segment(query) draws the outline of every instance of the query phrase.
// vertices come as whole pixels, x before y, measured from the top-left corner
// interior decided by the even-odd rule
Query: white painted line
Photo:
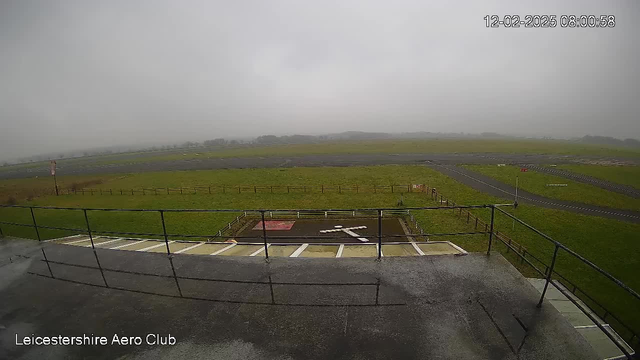
[[[599,327],[598,326],[594,324],[592,325],[586,325],[578,326],[574,326],[575,329],[595,328]],[[608,324],[600,324],[604,327],[610,327],[610,325]]]
[[[360,235],[356,233],[351,231],[352,230],[343,230],[344,232],[353,237],[354,237],[363,242],[368,242],[369,240],[365,238],[361,237],[358,236]]]
[[[94,245],[98,246],[99,245],[103,245],[116,242],[122,240],[122,238],[118,238],[113,240],[102,242],[97,244],[96,245],[94,241]],[[85,245],[85,247],[91,247],[91,245]],[[95,237],[94,240],[95,242]]]
[[[250,256],[255,256],[259,254],[265,250],[265,249],[266,248],[262,247],[260,249],[249,255]],[[271,244],[267,244],[267,248],[271,246]]]
[[[310,245],[308,244],[303,244],[297,249],[296,250],[293,254],[290,255],[290,257],[297,257]]]
[[[148,240],[142,240],[133,243],[127,244],[122,245],[111,248],[109,249],[118,249],[126,247],[133,245],[142,243]]]
[[[89,241],[89,239],[87,235],[87,239],[83,239],[70,242],[62,243],[62,244],[66,245],[70,245],[78,243],[85,241]]]
[[[327,230],[320,230],[320,233],[327,233],[338,232],[348,230],[354,230],[365,229],[368,227],[366,226],[357,226],[355,227],[343,228],[339,228]]]
[[[238,244],[235,243],[214,252],[209,255],[217,255],[227,250],[232,248]]]
[[[341,258],[342,256],[342,255],[344,248],[344,244],[340,244],[338,251],[336,255],[336,258]]]
[[[415,242],[412,241],[411,243],[419,255],[423,256],[425,255],[424,253]]]
[[[446,241],[446,242],[457,250],[460,251],[460,254],[458,254],[459,256],[468,255],[468,252],[463,249],[460,247],[448,241]]]
[[[206,243],[204,241],[193,246],[182,249],[178,251],[174,252],[174,254],[177,254],[185,252],[193,249],[203,245]]]
[[[137,251],[142,252],[157,248],[165,245],[166,244],[165,242],[161,242],[160,244],[150,246],[142,249],[136,250]],[[168,244],[171,244],[175,242],[176,241],[169,241]]]

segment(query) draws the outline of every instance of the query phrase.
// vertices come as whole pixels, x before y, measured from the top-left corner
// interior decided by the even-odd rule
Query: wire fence
[[[352,193],[421,193],[428,192],[429,188],[424,184],[410,184],[404,185],[400,184],[384,185],[327,185],[323,184],[315,185],[241,185],[211,185],[176,187],[150,187],[128,188],[60,188],[59,195],[127,195],[131,196],[136,195],[181,195],[214,194],[273,193]],[[51,194],[55,194],[54,190]]]
[[[32,223],[19,223],[0,221],[0,225],[6,225],[33,228],[38,240],[42,240],[40,229],[49,229],[69,231],[88,234],[94,250],[93,236],[98,234],[155,237],[164,239],[168,256],[171,256],[168,238],[202,238],[239,239],[238,243],[256,244],[254,236],[240,236],[226,233],[248,217],[257,218],[262,221],[262,234],[260,244],[264,246],[264,257],[269,260],[269,245],[283,240],[290,244],[304,244],[311,240],[320,244],[323,239],[336,240],[335,236],[318,235],[310,236],[295,236],[296,242],[289,236],[276,236],[268,235],[265,225],[268,218],[299,217],[369,217],[377,219],[378,228],[376,232],[377,258],[381,258],[384,245],[408,243],[406,233],[382,233],[382,219],[386,216],[405,216],[417,231],[413,236],[420,236],[427,240],[432,236],[447,236],[488,234],[487,255],[491,254],[493,238],[497,239],[505,248],[507,252],[515,254],[520,260],[520,264],[527,264],[540,276],[546,280],[538,306],[542,305],[549,283],[567,295],[573,294],[575,298],[567,296],[577,306],[630,358],[632,356],[626,344],[636,348],[640,345],[638,331],[629,325],[618,312],[612,312],[567,277],[559,273],[556,267],[559,253],[570,256],[574,260],[607,279],[609,283],[621,290],[630,301],[635,301],[636,308],[640,308],[640,295],[622,282],[579,254],[511,214],[500,208],[515,204],[459,205],[433,188],[424,187],[420,191],[426,193],[439,205],[430,207],[336,209],[171,209],[144,209],[70,208],[9,205],[1,205],[2,208],[28,209]],[[125,231],[93,230],[87,214],[94,212],[116,212],[158,214],[158,221],[162,226],[162,232],[139,232]],[[219,213],[237,216],[215,234],[181,234],[168,232],[165,221],[166,213]],[[544,239],[553,246],[553,256],[549,264],[496,228],[495,223],[496,214],[506,216]],[[416,217],[416,212],[429,210],[449,211],[453,214],[464,218],[474,231],[443,233],[429,233],[424,231]],[[34,210],[70,211],[81,212],[85,221],[85,226],[73,228],[68,227],[39,225]],[[472,212],[488,208],[491,212],[490,222],[484,221]],[[606,320],[619,333],[624,343],[601,322]],[[594,314],[590,313],[585,304],[589,305]],[[381,241],[385,239],[402,241]],[[0,236],[4,235],[0,226]],[[344,238],[353,239],[345,234]]]
[[[514,253],[519,260],[519,265],[527,265],[537,274],[547,280],[538,305],[541,306],[543,300],[549,284],[553,285],[590,318],[596,326],[604,332],[630,360],[634,354],[629,348],[638,350],[640,346],[640,340],[639,331],[623,321],[620,315],[616,315],[591,295],[566,276],[558,272],[555,266],[560,251],[570,255],[618,286],[625,290],[626,294],[636,301],[636,308],[640,308],[640,295],[635,291],[596,265],[577,253],[509,213],[497,207],[492,208],[491,220],[488,224],[472,213],[472,209],[457,207],[454,201],[445,197],[434,188],[430,192],[431,198],[442,205],[453,208],[453,214],[466,219],[466,223],[478,228],[488,230],[491,238],[495,237],[505,248],[506,253]],[[549,241],[554,245],[553,255],[550,265],[530,252],[526,247],[520,244],[504,233],[495,229],[495,210]],[[613,334],[602,322],[607,321],[618,332]],[[487,254],[491,251],[491,240],[490,238]],[[623,338],[624,344],[619,341],[618,334]],[[592,316],[591,311],[599,318]]]

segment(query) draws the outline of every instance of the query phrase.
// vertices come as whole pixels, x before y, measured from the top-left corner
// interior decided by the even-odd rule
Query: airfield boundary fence
[[[473,224],[474,228],[490,227],[490,237],[495,237],[505,248],[506,252],[515,254],[519,260],[520,265],[526,264],[538,274],[547,280],[539,304],[541,305],[549,283],[550,283],[562,293],[579,308],[604,332],[629,359],[633,358],[623,344],[601,324],[596,318],[589,314],[590,309],[603,321],[608,321],[627,344],[637,351],[640,347],[640,338],[639,331],[626,324],[620,317],[614,314],[592,296],[572,281],[557,271],[555,267],[559,250],[563,250],[607,278],[617,285],[624,285],[626,289],[636,300],[640,300],[639,294],[588,260],[535,228],[503,210],[496,207],[492,211],[490,224],[485,222],[471,212],[473,209],[458,207],[454,201],[446,197],[432,187],[430,194],[431,198],[440,204],[453,209],[453,214],[465,218],[467,224]],[[526,247],[520,244],[504,233],[499,231],[495,227],[495,209],[505,215],[554,244],[553,256],[550,264],[546,263],[537,256],[528,251]],[[584,302],[589,308],[575,301],[570,294]],[[491,240],[489,244],[488,255],[491,249]],[[554,276],[558,280],[553,280]]]
[[[424,193],[429,191],[428,187],[424,184],[411,184],[405,185],[401,184],[383,185],[361,185],[357,184],[353,185],[328,185],[321,184],[317,185],[208,185],[185,187],[153,187],[131,188],[82,188],[78,189],[68,188],[59,188],[60,195],[164,195],[174,195],[221,194],[228,193],[232,194],[255,193],[359,193]]]
[[[169,245],[169,238],[204,238],[215,237],[240,239],[240,244],[244,237],[225,235],[220,232],[214,235],[208,234],[173,234],[168,232],[165,221],[165,213],[231,213],[242,214],[235,218],[234,223],[239,222],[243,217],[254,216],[262,220],[262,242],[265,258],[269,259],[268,243],[275,244],[275,240],[289,239],[287,236],[268,236],[265,224],[266,218],[276,215],[278,217],[287,214],[291,216],[326,216],[337,214],[343,216],[367,215],[378,218],[377,240],[378,260],[382,255],[382,249],[384,245],[406,244],[410,241],[382,242],[382,238],[405,238],[409,236],[424,237],[488,234],[487,255],[491,254],[493,238],[520,257],[522,263],[526,263],[542,277],[546,280],[538,305],[542,305],[549,283],[565,294],[568,290],[585,303],[568,298],[590,318],[618,347],[628,358],[632,356],[623,343],[602,324],[596,316],[609,322],[627,344],[637,348],[639,344],[638,333],[624,322],[619,316],[610,311],[570,280],[557,272],[556,265],[559,251],[570,255],[610,281],[635,301],[640,301],[640,295],[621,281],[579,254],[511,214],[502,209],[503,206],[512,206],[515,204],[472,205],[458,205],[446,198],[435,189],[430,189],[430,197],[440,202],[440,206],[428,207],[347,209],[225,209],[121,209],[97,208],[72,208],[12,205],[0,205],[3,208],[28,209],[32,220],[30,224],[0,221],[0,225],[19,226],[33,228],[38,240],[42,241],[40,229],[64,230],[88,235],[91,242],[91,247],[95,251],[93,236],[98,234],[157,237],[164,240],[168,256],[172,255]],[[413,223],[417,223],[413,212],[424,210],[451,211],[459,216],[466,216],[468,224],[473,220],[476,231],[448,233],[426,233],[420,228],[421,235],[396,234],[382,235],[382,216],[408,216]],[[92,231],[88,212],[134,212],[157,213],[162,226],[162,233],[151,233],[112,231]],[[502,214],[512,219],[541,237],[554,246],[553,256],[549,264],[525,250],[505,235],[498,232],[495,226],[495,214]],[[34,209],[83,212],[86,228],[74,228],[38,225]],[[491,209],[491,220],[487,224],[469,211],[480,209]],[[293,236],[303,241],[310,240],[321,240],[327,236]],[[289,242],[287,244],[304,244],[305,242]],[[588,303],[594,315],[584,306]],[[0,226],[0,236],[5,236]],[[231,221],[227,227],[234,226]]]

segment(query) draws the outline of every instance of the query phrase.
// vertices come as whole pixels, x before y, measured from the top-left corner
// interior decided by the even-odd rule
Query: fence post
[[[157,188],[154,188],[154,195],[157,195]]]
[[[134,190],[132,187],[131,191],[131,195],[134,195]]]
[[[265,219],[265,212],[266,211],[262,210],[261,211],[262,224],[263,236],[265,251],[265,259],[268,261],[269,258],[268,251],[267,237]]]
[[[110,189],[110,195],[113,195],[112,189]]]
[[[183,194],[183,189],[184,188],[180,187],[180,193]]]
[[[543,289],[541,297],[537,306],[539,308],[542,306],[543,300],[547,290],[550,281],[552,276],[556,260],[559,248],[558,244],[555,244],[555,247],[553,256],[552,260],[546,279],[545,285]]]
[[[382,255],[381,247],[382,247],[381,241],[382,237],[382,210],[378,210],[378,255],[377,259],[380,260]]]
[[[41,241],[41,239],[38,228],[35,217],[33,209],[33,207],[30,207],[30,210],[34,226],[35,230],[37,235],[38,241]]]
[[[495,207],[493,204],[491,207],[491,215],[490,232],[488,246],[487,255],[490,255],[491,248],[493,235],[494,227],[494,223]]]
[[[0,238],[4,238],[4,236],[1,226],[0,229]]]
[[[476,215],[475,220],[475,228],[477,231],[478,223],[478,218]]]
[[[321,192],[324,193],[324,186],[322,183],[321,188]]]
[[[257,193],[257,189],[255,185],[254,186],[254,193]]]
[[[391,188],[393,194],[394,192],[394,185],[391,185]]]
[[[171,255],[168,242],[168,237],[167,233],[166,228],[164,217],[164,212],[163,210],[159,210],[161,217],[162,224],[163,230],[163,234],[164,236],[167,253],[169,255]]]
[[[468,225],[470,218],[470,213],[471,212],[467,211],[467,221],[466,221]]]
[[[273,193],[273,186],[270,186],[270,192]]]

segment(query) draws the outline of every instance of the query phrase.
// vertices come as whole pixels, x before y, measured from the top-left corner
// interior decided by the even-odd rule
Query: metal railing
[[[636,300],[640,300],[638,293],[610,274],[576,252],[514,216],[496,206],[492,208],[491,221],[487,224],[469,211],[473,209],[460,209],[456,211],[455,202],[432,188],[429,197],[438,202],[454,208],[453,214],[460,216],[466,215],[466,223],[475,222],[475,229],[480,224],[490,228],[490,235],[487,254],[490,254],[491,244],[494,237],[500,241],[506,248],[507,252],[511,251],[521,259],[521,263],[526,263],[538,274],[546,280],[538,305],[541,306],[549,284],[551,284],[562,293],[592,320],[630,360],[632,356],[624,345],[613,335],[586,309],[584,304],[575,301],[567,292],[585,300],[603,310],[601,315],[594,311],[604,322],[609,316],[616,321],[614,328],[627,334],[621,338],[634,349],[640,348],[640,337],[636,331],[584,290],[556,270],[556,261],[560,250],[564,250],[578,260],[604,276],[615,285],[629,294]],[[495,209],[554,244],[554,249],[551,264],[547,264],[542,260],[534,255],[523,246],[514,241],[507,235],[498,231],[494,228],[495,220]],[[552,280],[552,275],[559,279],[560,283]],[[538,265],[542,265],[543,270]]]
[[[596,271],[635,299],[640,301],[640,295],[628,286],[586,258],[528,224],[501,208],[515,204],[455,205],[452,201],[446,200],[440,194],[440,203],[448,204],[444,206],[393,208],[318,209],[124,209],[102,208],[81,208],[38,206],[0,205],[0,208],[20,208],[29,210],[32,223],[28,224],[0,221],[0,225],[7,225],[29,227],[34,229],[38,240],[42,241],[40,229],[64,230],[87,234],[95,254],[96,247],[93,240],[95,234],[106,234],[148,236],[161,237],[165,243],[167,255],[172,256],[169,244],[169,238],[179,237],[192,238],[215,237],[241,239],[255,239],[255,236],[225,236],[220,231],[215,235],[200,234],[196,235],[168,233],[165,218],[165,213],[241,213],[234,219],[235,224],[245,217],[255,217],[261,220],[262,232],[260,244],[264,246],[265,259],[269,261],[269,245],[274,243],[274,240],[288,240],[293,238],[303,240],[337,239],[337,236],[268,236],[266,226],[266,218],[286,216],[307,216],[311,217],[346,216],[367,216],[377,219],[377,260],[382,259],[382,246],[410,242],[383,242],[382,238],[396,238],[467,235],[480,234],[488,234],[487,255],[490,255],[494,237],[517,254],[541,275],[545,277],[545,284],[537,307],[541,306],[550,283],[564,294],[567,290],[552,280],[553,274],[566,281],[555,269],[559,251],[565,252]],[[382,220],[384,216],[405,216],[417,223],[413,212],[425,210],[438,210],[458,212],[459,216],[465,210],[469,220],[471,216],[469,210],[491,209],[491,221],[485,224],[485,231],[480,231],[428,234],[423,231],[419,234],[382,234]],[[554,245],[553,257],[549,266],[529,253],[529,259],[524,256],[495,229],[496,210],[529,229]],[[132,212],[157,213],[162,226],[162,233],[151,233],[112,231],[92,231],[88,212]],[[33,209],[69,211],[79,211],[83,213],[85,228],[73,228],[39,225]],[[579,303],[569,298],[573,302],[613,341],[628,358],[632,356],[625,346]],[[638,335],[632,328],[625,324],[616,316],[607,310],[607,314],[615,319],[631,333],[631,337],[623,339],[632,344],[638,341]],[[544,272],[533,264],[530,259],[534,259],[545,266]],[[438,200],[438,192],[432,188],[431,196]],[[301,242],[286,242],[291,245],[305,243]],[[6,235],[0,226],[0,236]],[[574,294],[578,286],[570,283],[574,288]],[[248,244],[257,244],[254,242],[244,242]],[[230,221],[228,228],[233,227]],[[476,216],[476,231],[478,221]],[[353,239],[346,235],[344,238]]]

